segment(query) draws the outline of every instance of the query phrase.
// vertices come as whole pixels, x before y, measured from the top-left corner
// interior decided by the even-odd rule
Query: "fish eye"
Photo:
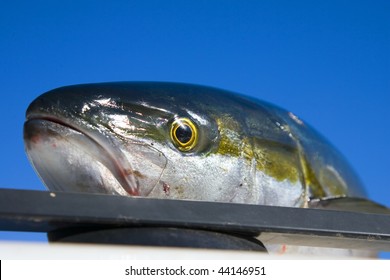
[[[198,131],[195,125],[190,119],[186,118],[178,118],[173,122],[171,126],[170,135],[171,139],[177,148],[181,151],[187,152],[194,148],[197,143],[198,139]]]

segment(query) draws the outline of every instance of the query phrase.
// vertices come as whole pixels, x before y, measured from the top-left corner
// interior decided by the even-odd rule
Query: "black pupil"
[[[175,132],[176,136],[176,137],[180,142],[184,144],[189,142],[192,136],[192,132],[191,128],[187,125],[183,124],[178,127]]]

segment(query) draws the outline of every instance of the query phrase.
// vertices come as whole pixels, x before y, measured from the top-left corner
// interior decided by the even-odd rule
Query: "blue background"
[[[10,188],[44,190],[43,186],[30,166],[24,153],[22,134],[25,110],[30,102],[41,93],[59,86],[90,82],[144,80],[187,82],[213,86],[239,92],[272,102],[290,110],[319,130],[346,156],[363,180],[372,199],[390,207],[390,141],[388,108],[390,104],[390,1],[169,1],[2,1],[0,3],[0,63],[1,129],[0,162],[1,188]],[[44,234],[0,232],[0,239],[45,240]],[[390,258],[390,253],[382,255]]]

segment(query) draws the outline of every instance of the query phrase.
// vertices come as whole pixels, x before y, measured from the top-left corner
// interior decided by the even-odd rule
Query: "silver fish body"
[[[59,88],[45,93],[32,102],[27,111],[24,135],[26,152],[33,166],[49,190],[59,191],[102,193],[170,199],[181,199],[301,207],[310,207],[312,201],[340,197],[365,197],[365,192],[357,175],[336,149],[316,131],[292,113],[268,103],[234,93],[214,88],[187,84],[148,82],[124,82],[78,85]]]
[[[50,190],[92,192],[153,197],[294,206],[304,206],[310,199],[343,196],[364,196],[363,188],[357,176],[339,153],[321,136],[292,113],[267,103],[229,92],[209,87],[170,83],[114,83],[92,84],[65,87],[53,90],[38,97],[27,110],[24,138],[27,154],[43,181]],[[171,134],[173,122],[184,119],[190,121],[196,131],[196,144],[189,150],[185,151],[176,145]]]

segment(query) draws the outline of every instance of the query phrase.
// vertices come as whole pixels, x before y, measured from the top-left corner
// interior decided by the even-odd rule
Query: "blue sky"
[[[390,147],[388,107],[390,103],[390,1],[149,1],[2,1],[0,3],[0,57],[1,131],[0,188],[45,190],[29,163],[24,152],[22,134],[25,110],[30,102],[41,93],[60,86],[71,84],[110,81],[170,81],[194,83],[218,87],[242,93],[268,101],[290,110],[315,127],[333,143],[347,158],[363,180],[372,199],[390,207]],[[45,240],[44,234],[0,233],[0,239]]]

